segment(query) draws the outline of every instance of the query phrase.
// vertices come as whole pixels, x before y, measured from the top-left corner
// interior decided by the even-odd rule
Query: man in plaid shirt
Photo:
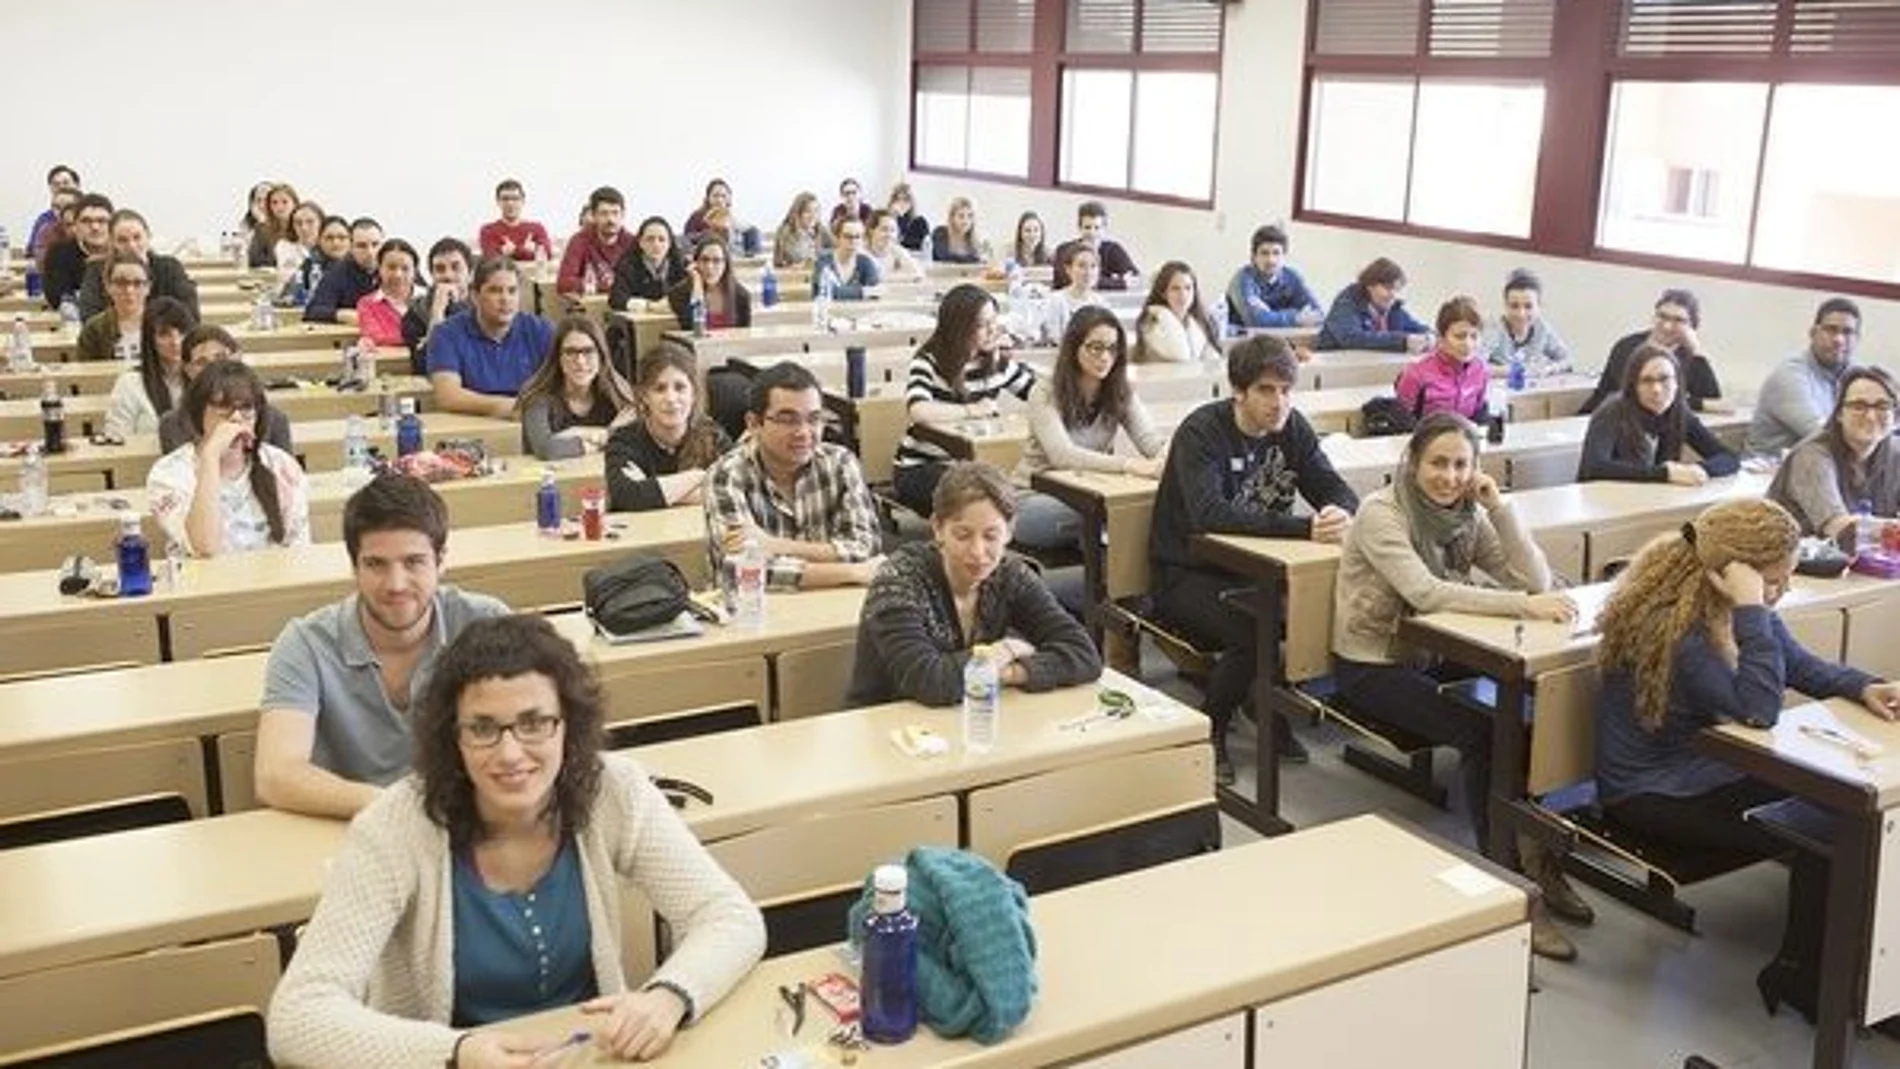
[[[761,371],[751,383],[746,437],[708,470],[705,500],[711,562],[718,575],[726,557],[740,554],[749,535],[757,533],[768,559],[767,589],[787,590],[868,584],[882,561],[876,510],[857,458],[846,448],[822,441],[827,418],[818,381],[806,367],[787,361]]]

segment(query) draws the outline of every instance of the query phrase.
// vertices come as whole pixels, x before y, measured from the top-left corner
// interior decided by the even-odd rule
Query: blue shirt
[[[1268,277],[1250,263],[1237,270],[1227,291],[1230,321],[1254,328],[1297,326],[1299,313],[1308,309],[1319,312],[1318,302],[1298,272],[1290,266],[1283,266],[1274,276]]]
[[[1356,282],[1342,289],[1335,299],[1320,329],[1314,346],[1316,350],[1356,349],[1407,352],[1407,336],[1431,334],[1430,328],[1413,317],[1405,308],[1402,300],[1395,299],[1382,318],[1376,311],[1365,288]]]
[[[1827,661],[1802,648],[1771,609],[1757,605],[1733,609],[1732,628],[1738,652],[1737,665],[1731,669],[1703,627],[1685,633],[1676,650],[1667,707],[1661,725],[1653,732],[1638,723],[1633,678],[1625,671],[1605,671],[1598,701],[1596,775],[1599,797],[1608,804],[1639,794],[1694,798],[1744,777],[1735,767],[1694,751],[1693,740],[1703,729],[1728,721],[1772,726],[1778,719],[1785,689],[1792,688],[1813,698],[1857,697],[1875,678],[1855,669]]]
[[[457,851],[452,862],[452,905],[454,1000],[451,1023],[456,1027],[474,1027],[584,1001],[598,994],[591,957],[591,929],[578,852],[571,837],[564,840],[550,869],[526,892],[499,892],[487,888],[468,851]]]
[[[477,324],[475,311],[460,313],[442,322],[428,340],[427,372],[453,372],[460,376],[462,387],[485,395],[514,396],[548,356],[552,345],[553,327],[544,319],[527,313],[516,314],[500,341],[492,340]]]

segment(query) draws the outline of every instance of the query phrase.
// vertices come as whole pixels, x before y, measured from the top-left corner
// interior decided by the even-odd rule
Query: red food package
[[[860,1015],[859,991],[856,983],[850,978],[833,971],[808,984],[809,993],[827,1007],[842,1025],[856,1022]]]

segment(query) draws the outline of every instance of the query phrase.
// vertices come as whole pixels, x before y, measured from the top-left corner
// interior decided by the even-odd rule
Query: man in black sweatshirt
[[[1322,452],[1317,433],[1291,403],[1298,363],[1290,347],[1279,338],[1261,335],[1238,344],[1228,353],[1228,374],[1233,397],[1200,405],[1174,432],[1152,515],[1150,554],[1153,597],[1158,617],[1198,646],[1221,651],[1208,680],[1203,710],[1211,719],[1217,782],[1228,786],[1235,779],[1224,736],[1236,709],[1249,700],[1256,671],[1254,619],[1221,599],[1224,592],[1249,586],[1248,581],[1195,560],[1190,540],[1197,534],[1235,534],[1341,542],[1359,501]],[[1302,763],[1307,757],[1284,718],[1274,719],[1281,758]],[[1292,515],[1296,494],[1315,511],[1309,516]]]

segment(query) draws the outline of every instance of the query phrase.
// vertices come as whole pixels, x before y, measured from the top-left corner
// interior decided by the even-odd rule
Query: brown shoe
[[[1594,909],[1568,881],[1559,856],[1551,852],[1542,841],[1526,836],[1520,836],[1518,845],[1521,871],[1539,885],[1550,914],[1556,918],[1583,926],[1592,925],[1595,919]]]
[[[1536,956],[1556,961],[1567,962],[1574,961],[1578,953],[1574,944],[1551,920],[1542,903],[1533,904],[1531,915],[1531,949]]]

